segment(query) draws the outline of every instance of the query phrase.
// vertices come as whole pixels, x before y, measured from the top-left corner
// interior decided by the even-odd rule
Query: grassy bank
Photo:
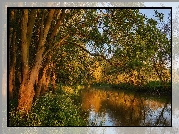
[[[101,88],[109,89],[107,88],[111,89],[111,88],[115,90],[121,90],[119,89],[124,90],[133,91],[142,93],[146,93],[154,95],[171,95],[171,82],[169,82],[164,85],[159,81],[151,81],[149,82],[144,85],[133,85],[129,83],[112,84],[100,83],[96,83],[98,84],[90,85],[93,87],[100,88],[103,89]]]
[[[76,92],[70,93],[70,89],[72,91],[76,91],[77,89],[72,90],[70,87],[62,87],[58,87],[55,93],[53,95],[52,92],[48,92],[43,96],[42,96],[36,100],[33,104],[32,109],[26,116],[22,118],[20,115],[20,113],[16,112],[15,108],[16,104],[12,101],[10,102],[9,125],[12,126],[87,126],[87,121],[84,120],[80,115],[81,108],[76,98],[78,97],[78,93]]]

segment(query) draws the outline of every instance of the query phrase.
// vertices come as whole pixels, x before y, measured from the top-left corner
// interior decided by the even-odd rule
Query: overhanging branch
[[[83,45],[85,44],[83,43],[74,43],[74,45],[80,48],[87,53],[92,56],[97,56],[102,58],[106,61],[110,63],[110,65],[115,66],[119,65],[117,64],[115,64],[110,60],[105,57],[105,56],[98,53],[92,53],[82,46]]]
[[[43,56],[44,59],[46,55],[50,52],[56,47],[58,47],[62,45],[63,41],[69,37],[69,34],[67,35],[62,39],[58,42],[57,42],[52,46],[54,47],[52,47],[46,51],[46,52]]]

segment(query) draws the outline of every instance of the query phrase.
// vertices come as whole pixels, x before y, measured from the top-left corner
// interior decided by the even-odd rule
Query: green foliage
[[[46,64],[46,61],[54,64],[52,68],[57,78],[56,82],[60,82],[65,85],[64,90],[58,90],[59,94],[53,94],[49,93],[35,101],[31,111],[26,117],[20,118],[18,113],[11,111],[11,125],[17,124],[18,125],[24,125],[33,126],[37,125],[42,126],[61,126],[82,125],[86,123],[78,116],[80,111],[79,107],[74,104],[73,100],[77,100],[74,93],[78,94],[79,90],[79,87],[71,88],[71,86],[77,86],[81,84],[89,84],[93,83],[97,84],[101,82],[106,83],[111,83],[113,84],[116,79],[117,73],[129,74],[133,71],[140,73],[140,70],[144,70],[142,75],[146,73],[149,75],[154,72],[149,70],[156,70],[158,77],[165,77],[162,71],[166,69],[167,59],[170,61],[171,53],[171,46],[170,39],[156,27],[158,23],[155,19],[147,19],[144,15],[140,14],[138,9],[65,9],[65,13],[64,18],[62,17],[61,25],[56,29],[58,29],[54,38],[51,38],[51,34],[59,20],[58,14],[62,13],[62,8],[55,11],[52,22],[50,26],[45,44],[42,47],[38,46],[39,42],[39,33],[41,26],[48,19],[49,11],[45,9],[39,9],[36,15],[30,42],[26,57],[28,58],[28,66],[31,70],[37,62],[34,59],[40,59],[40,57],[36,57],[38,53],[44,47],[43,59],[42,64]],[[11,36],[17,37],[15,43],[10,44],[10,63],[12,63],[13,51],[11,45],[17,47],[16,55],[17,59],[16,67],[17,69],[16,74],[22,70],[22,63],[21,42],[22,40],[20,36],[24,34],[20,32],[15,33],[16,31],[20,31],[21,23],[22,11],[18,8],[15,12],[16,18],[9,21],[9,28],[14,30],[10,31]],[[98,62],[100,58],[92,57],[94,52],[109,58],[105,61],[111,61],[112,65],[105,66],[108,65],[104,61]],[[118,86],[118,88],[133,89],[133,85],[121,82]],[[162,84],[158,83],[149,83],[145,87],[153,88]],[[162,20],[164,16],[156,11],[156,17]],[[68,35],[70,36],[60,44],[57,43],[61,41]],[[45,21],[41,23],[42,19],[43,13],[44,11]],[[172,27],[168,26],[168,35]],[[44,53],[51,58],[44,57]],[[32,10],[29,10],[29,19]],[[99,63],[99,66],[95,66],[95,63]],[[18,80],[17,75],[15,82],[17,83]],[[154,63],[159,66],[154,67]],[[20,88],[20,84],[15,86]],[[43,28],[42,35],[45,30]],[[71,94],[66,92],[67,91],[71,92]],[[168,25],[172,25],[169,22]],[[101,65],[104,62],[105,65]]]
[[[10,126],[86,126],[86,122],[80,115],[80,107],[74,104],[74,100],[67,94],[59,94],[59,92],[55,94],[52,94],[51,92],[46,94],[44,95],[46,96],[42,96],[33,103],[32,109],[30,113],[24,117],[20,116],[20,114],[15,112],[15,110],[12,110],[10,113]]]

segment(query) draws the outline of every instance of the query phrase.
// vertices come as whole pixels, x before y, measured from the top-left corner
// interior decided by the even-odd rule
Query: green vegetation
[[[164,95],[171,96],[171,82],[167,82],[164,86],[160,81],[149,81],[151,82],[144,84],[146,85],[135,85],[128,83],[111,84],[106,84],[100,83],[92,85],[90,86],[93,87],[100,89],[104,89],[105,87],[106,91],[109,87],[110,91],[112,87],[113,90],[124,90],[137,92],[150,94],[153,95],[161,95],[159,96]]]
[[[77,99],[75,99],[77,96],[77,94],[70,94],[61,90],[58,88],[56,93],[54,94],[51,92],[46,93],[45,95],[38,98],[33,104],[32,109],[26,116],[22,117],[21,118],[20,113],[16,112],[14,108],[11,108],[9,117],[10,119],[9,125],[12,126],[87,126],[87,121],[84,120],[80,115],[81,110],[80,103],[77,103]],[[73,101],[76,100],[75,102]]]
[[[9,38],[9,42],[8,46],[9,50],[9,89],[8,89],[10,116],[9,121],[11,126],[85,126],[87,122],[80,114],[80,103],[78,99],[81,89],[85,89],[91,86],[97,86],[102,87],[104,86],[113,87],[118,90],[125,89],[139,91],[146,91],[151,93],[162,92],[171,93],[170,85],[171,77],[171,68],[169,63],[171,59],[171,29],[170,25],[171,13],[167,22],[163,22],[163,15],[155,10],[156,19],[150,19],[140,13],[138,9],[97,9],[8,9],[9,17]],[[157,18],[161,23],[161,28],[157,28]],[[166,31],[162,32],[162,28],[168,26]]]

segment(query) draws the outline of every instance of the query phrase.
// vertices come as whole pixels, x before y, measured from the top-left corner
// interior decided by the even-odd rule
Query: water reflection
[[[81,96],[82,104],[82,108],[86,113],[86,117],[89,121],[89,125],[93,125],[112,126],[171,126],[171,101],[170,97],[166,98],[158,97],[151,97],[146,95],[142,95],[138,93],[131,93],[123,91],[106,90],[96,89],[92,88],[94,89],[89,89],[82,91]]]

